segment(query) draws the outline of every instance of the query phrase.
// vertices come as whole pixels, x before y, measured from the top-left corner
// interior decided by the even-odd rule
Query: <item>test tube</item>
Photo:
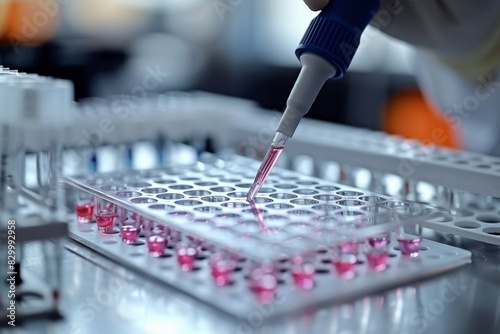
[[[23,168],[25,153],[24,130],[18,107],[18,103],[21,98],[21,93],[17,88],[15,78],[12,73],[8,72],[2,70],[0,78],[0,100],[4,102],[5,112],[0,114],[0,212],[7,216],[2,217],[2,221],[6,221],[11,218],[17,212],[18,206],[18,198],[23,176],[20,172],[25,169]]]
[[[63,167],[63,151],[64,129],[69,119],[72,108],[73,100],[73,86],[71,82],[64,80],[58,80],[50,79],[45,82],[41,82],[35,85],[31,85],[24,87],[25,96],[34,106],[26,106],[25,112],[28,112],[30,120],[35,121],[39,124],[40,136],[40,144],[37,161],[47,160],[46,169],[39,165],[41,179],[40,180],[42,193],[46,198],[48,207],[53,219],[60,221],[66,221],[65,187],[62,179]]]
[[[60,298],[61,276],[62,276],[61,269],[61,264],[62,252],[63,250],[61,240],[58,239],[54,241],[50,240],[43,241],[43,246],[44,256],[46,264],[46,281],[50,286],[52,290],[52,302],[56,308]]]
[[[9,118],[8,123],[18,128],[15,132],[11,130],[8,142],[12,149],[6,149],[9,154],[3,155],[4,160],[10,160],[10,165],[18,165],[17,171],[12,174],[3,174],[2,181],[2,194],[6,189],[13,188],[8,184],[16,182],[20,186],[24,175],[20,175],[24,169],[25,146],[28,145],[30,149],[46,156],[39,159],[40,170],[39,174],[43,180],[41,189],[42,195],[54,219],[62,221],[66,220],[66,208],[64,186],[62,179],[62,131],[70,110],[73,99],[73,85],[68,81],[26,75],[18,76],[1,77],[6,104],[11,112],[7,113]],[[4,143],[4,148],[8,144]]]

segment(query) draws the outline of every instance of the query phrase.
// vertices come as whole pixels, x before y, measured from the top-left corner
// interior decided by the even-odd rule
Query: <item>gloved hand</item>
[[[484,0],[480,3],[468,0],[381,0],[381,8],[372,21],[371,25],[392,36],[414,45],[417,51],[416,57],[417,67],[415,73],[420,86],[432,104],[438,107],[440,111],[446,114],[452,125],[457,129],[465,148],[474,151],[500,156],[500,103],[500,0]],[[311,10],[321,10],[332,0],[303,0]]]
[[[371,23],[371,25],[394,37],[405,41],[415,46],[429,51],[453,69],[467,76],[472,77],[489,73],[500,64],[500,0],[483,0],[480,5],[476,1],[464,0],[381,0],[381,7]],[[331,0],[303,0],[311,10],[319,10],[325,7]]]

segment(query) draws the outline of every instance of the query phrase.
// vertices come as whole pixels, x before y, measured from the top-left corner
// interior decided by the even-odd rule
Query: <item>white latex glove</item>
[[[450,115],[450,122],[458,128],[466,149],[500,156],[500,0],[483,0],[479,2],[471,0],[381,0],[381,8],[372,21],[371,25],[394,37],[405,41],[415,46],[417,50],[416,60],[418,67],[415,73],[421,87],[430,101],[446,114]],[[325,7],[331,0],[303,0],[311,10],[319,10]],[[490,83],[487,88],[486,82]]]

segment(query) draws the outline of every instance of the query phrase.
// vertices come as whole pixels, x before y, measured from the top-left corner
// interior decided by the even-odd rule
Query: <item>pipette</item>
[[[319,92],[326,81],[331,78],[340,78],[344,75],[352,60],[359,44],[361,34],[380,7],[380,0],[330,0],[329,4],[317,17],[313,19],[296,50],[296,54],[302,65],[299,75],[287,101],[285,111],[281,119],[270,147],[256,175],[254,182],[247,195],[247,201],[253,201],[283,151],[287,140],[292,137],[301,119],[309,110]]]

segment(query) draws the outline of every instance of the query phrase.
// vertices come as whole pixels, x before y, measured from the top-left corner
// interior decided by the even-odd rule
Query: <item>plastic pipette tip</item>
[[[285,146],[280,145],[280,146],[274,144],[274,139],[273,143],[268,150],[258,171],[253,184],[248,193],[247,197],[247,201],[249,202],[253,201],[261,187],[264,183],[272,169],[275,165]],[[277,133],[276,137],[278,137],[284,143],[287,137],[281,133]],[[285,139],[281,139],[282,136]]]
[[[258,182],[254,182],[249,191],[247,195],[247,201],[249,202],[253,202],[257,194],[261,187],[261,186]]]

